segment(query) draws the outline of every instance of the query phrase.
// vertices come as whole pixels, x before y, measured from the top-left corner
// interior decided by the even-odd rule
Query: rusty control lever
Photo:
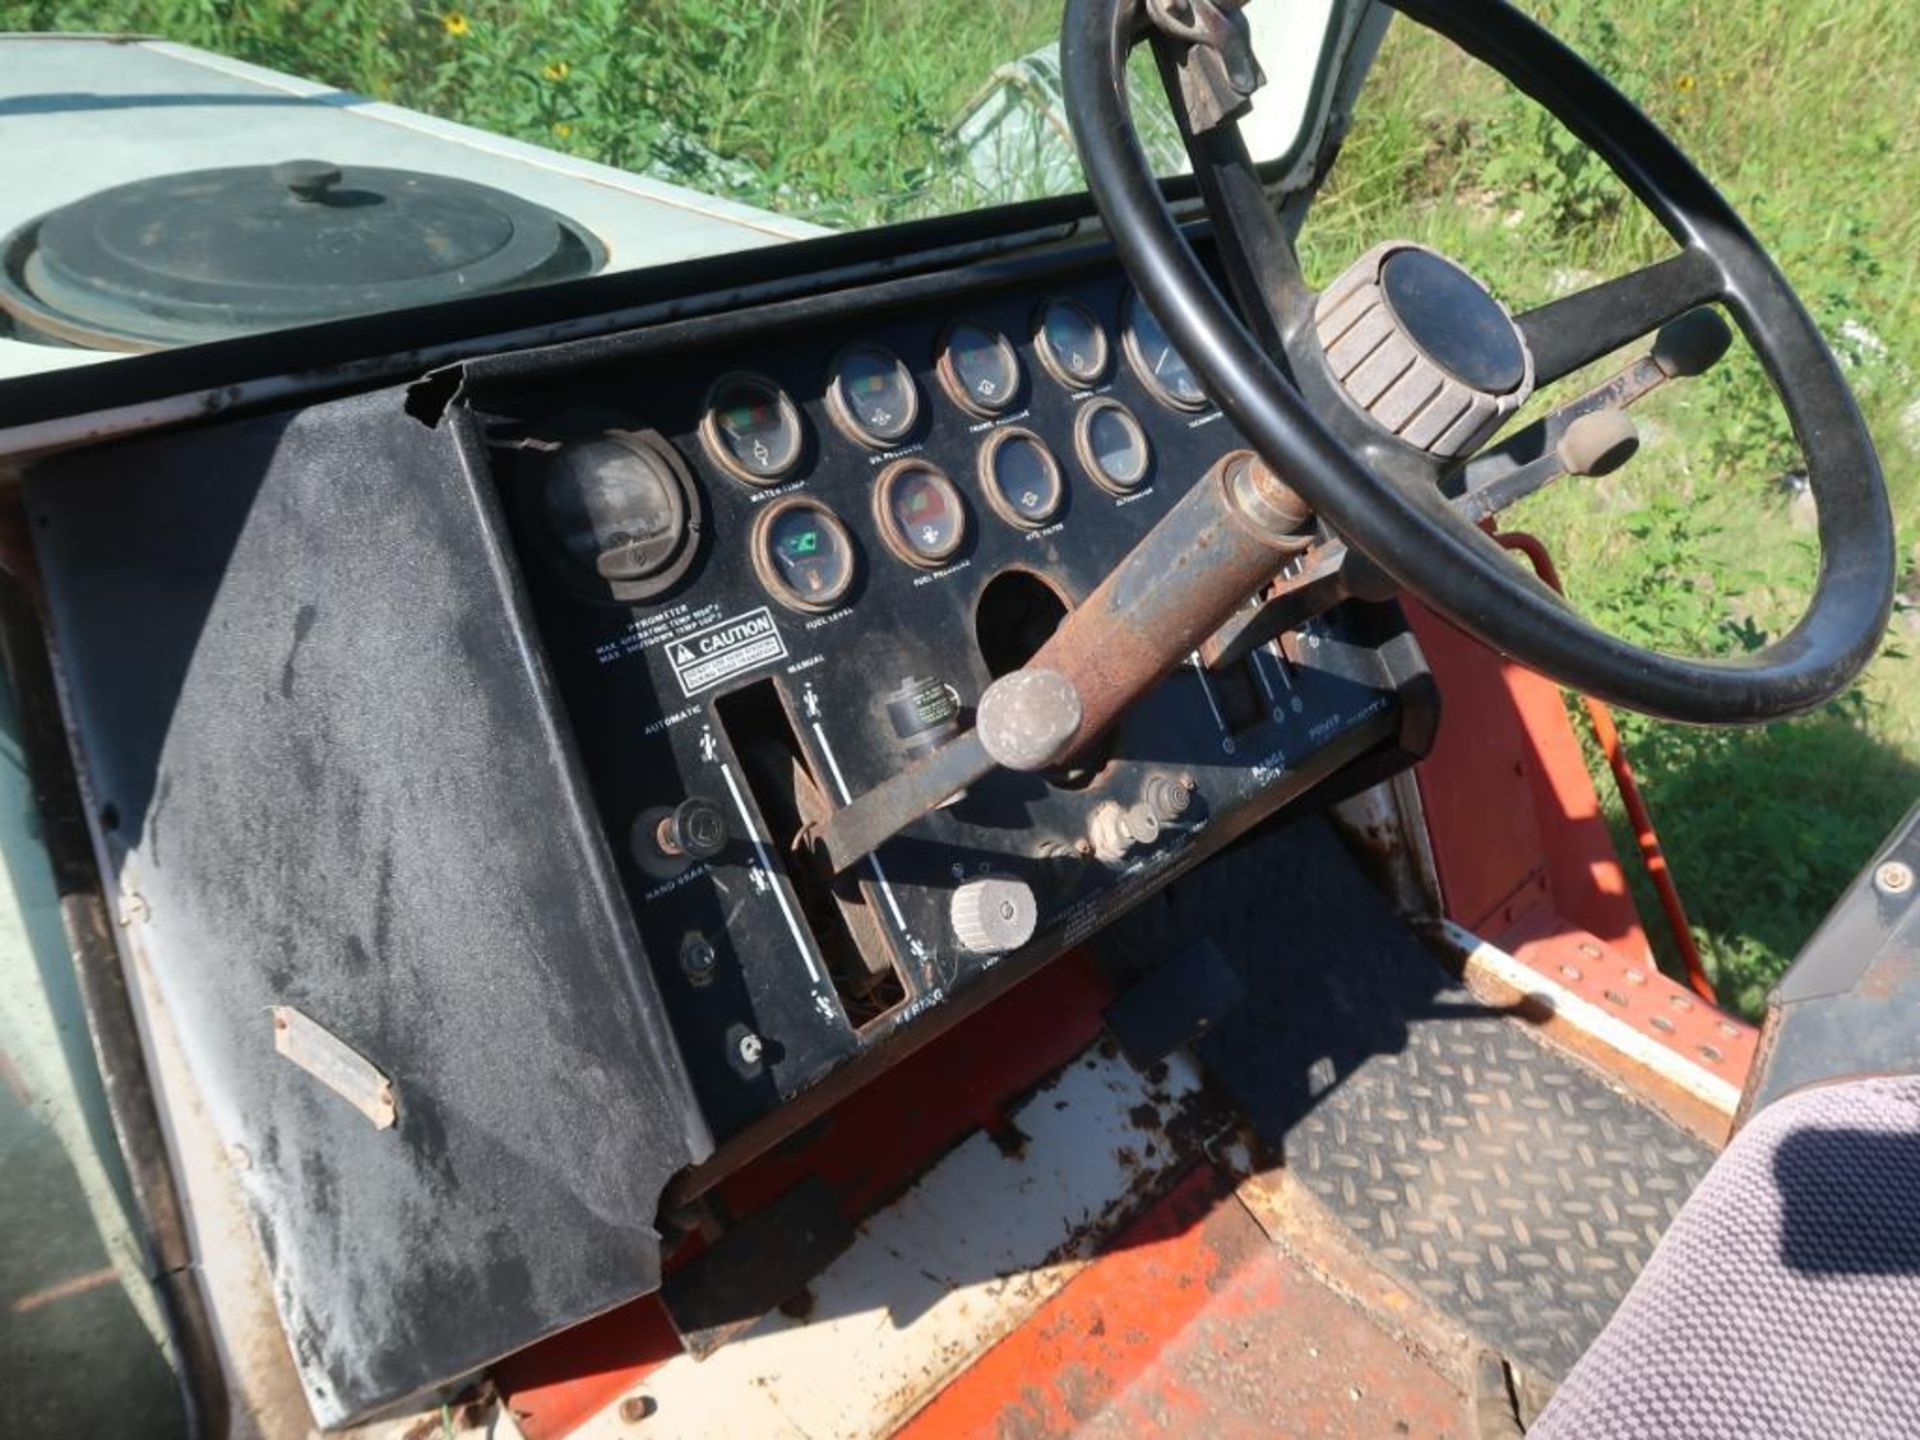
[[[862,794],[813,828],[805,839],[824,853],[832,873],[842,873],[946,798],[998,768],[1031,772],[1053,767],[1077,755],[1195,650],[1230,614],[1311,542],[1311,509],[1251,451],[1237,450],[1224,458],[1137,543],[1024,667],[1000,677],[982,693],[975,728],[947,742],[914,766]]]

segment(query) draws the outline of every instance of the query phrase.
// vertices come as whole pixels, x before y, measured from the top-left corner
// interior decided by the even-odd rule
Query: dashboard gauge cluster
[[[906,1027],[934,1024],[1097,927],[1110,915],[1357,756],[1392,745],[1410,722],[1393,617],[1348,605],[1296,637],[1217,670],[1185,666],[1127,717],[1099,750],[1056,776],[991,776],[950,797],[845,877],[826,876],[809,857],[808,827],[964,731],[987,684],[1025,661],[1175,503],[1241,441],[1111,261],[1081,258],[1022,280],[987,267],[965,284],[939,275],[890,283],[881,302],[850,295],[678,325],[671,343],[606,346],[474,398],[551,671],[655,975],[714,1133],[732,1135]],[[996,952],[963,904],[981,879],[1018,883],[1033,897],[1034,939]]]

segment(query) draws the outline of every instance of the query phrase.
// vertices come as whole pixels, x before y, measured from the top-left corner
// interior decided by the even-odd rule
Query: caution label
[[[785,657],[789,654],[771,612],[764,607],[717,622],[701,630],[667,641],[663,650],[685,694],[690,697],[731,677]]]

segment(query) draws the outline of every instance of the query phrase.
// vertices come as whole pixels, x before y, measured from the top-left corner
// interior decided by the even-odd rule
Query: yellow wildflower
[[[545,65],[542,71],[544,78],[550,82],[557,83],[565,82],[570,73],[570,64],[564,60],[558,60]]]
[[[1695,89],[1697,84],[1696,77],[1690,73],[1679,75],[1676,84],[1678,89],[1683,92],[1689,92]]]
[[[573,132],[573,127],[565,122],[557,122],[552,125],[552,132],[557,138],[564,140],[570,137]]]
[[[465,37],[470,33],[471,25],[467,16],[459,11],[448,11],[442,17],[441,21],[445,34],[456,39]]]

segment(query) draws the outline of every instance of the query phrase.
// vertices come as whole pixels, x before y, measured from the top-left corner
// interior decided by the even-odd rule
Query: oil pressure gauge
[[[827,394],[828,408],[838,426],[855,440],[880,450],[898,443],[912,431],[919,414],[919,397],[912,375],[896,356],[876,344],[861,343],[847,347],[836,357]]]
[[[935,569],[957,553],[966,538],[967,515],[959,492],[942,470],[927,461],[907,458],[887,468],[879,477],[874,492],[875,516],[883,538],[894,553],[912,565]]]
[[[857,572],[857,552],[850,534],[836,516],[824,506],[808,498],[797,496],[776,501],[763,511],[751,532],[752,559],[757,574],[772,595],[789,608],[815,612],[833,609],[849,592]]]

